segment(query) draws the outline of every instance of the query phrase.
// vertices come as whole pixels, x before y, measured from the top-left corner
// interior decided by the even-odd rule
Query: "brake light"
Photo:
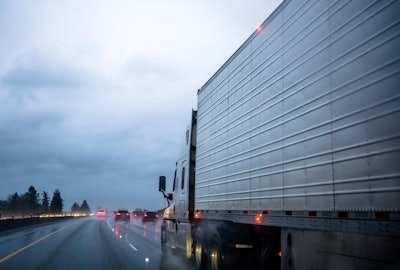
[[[158,218],[158,214],[156,214],[155,217]]]
[[[282,251],[281,251],[278,253],[279,257],[282,257]]]
[[[147,217],[147,213],[146,214],[145,212],[144,217]]]
[[[129,216],[131,214],[127,213],[126,212],[126,216]]]
[[[118,211],[116,215],[119,216],[121,215]]]

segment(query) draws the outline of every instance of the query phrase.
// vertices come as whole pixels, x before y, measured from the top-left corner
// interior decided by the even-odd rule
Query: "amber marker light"
[[[262,223],[262,216],[264,215],[260,214],[257,214],[255,217],[255,222],[259,224]]]

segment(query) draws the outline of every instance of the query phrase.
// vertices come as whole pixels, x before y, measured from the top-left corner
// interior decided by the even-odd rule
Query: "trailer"
[[[199,269],[400,269],[400,133],[400,1],[344,0],[337,1],[327,0],[311,1],[285,0],[203,86],[198,92],[197,111],[193,111],[190,125],[186,128],[178,158],[171,193],[166,192],[166,177],[160,176],[159,189],[168,201],[161,229],[161,245],[166,254],[173,250],[193,260]]]

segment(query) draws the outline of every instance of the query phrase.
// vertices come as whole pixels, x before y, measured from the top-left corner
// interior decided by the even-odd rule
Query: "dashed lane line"
[[[135,251],[137,251],[139,250],[135,247],[130,243],[129,242],[129,246]]]

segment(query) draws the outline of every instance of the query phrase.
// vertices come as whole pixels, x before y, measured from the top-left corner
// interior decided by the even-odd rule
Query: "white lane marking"
[[[139,250],[130,243],[129,242],[129,246],[134,250],[137,251]]]
[[[138,251],[138,249],[129,242],[128,241],[128,245],[135,251]],[[110,219],[112,218],[110,218],[107,220],[108,226],[112,228],[112,231],[114,231],[114,227],[113,229],[110,223]],[[122,238],[122,236],[119,237]]]

